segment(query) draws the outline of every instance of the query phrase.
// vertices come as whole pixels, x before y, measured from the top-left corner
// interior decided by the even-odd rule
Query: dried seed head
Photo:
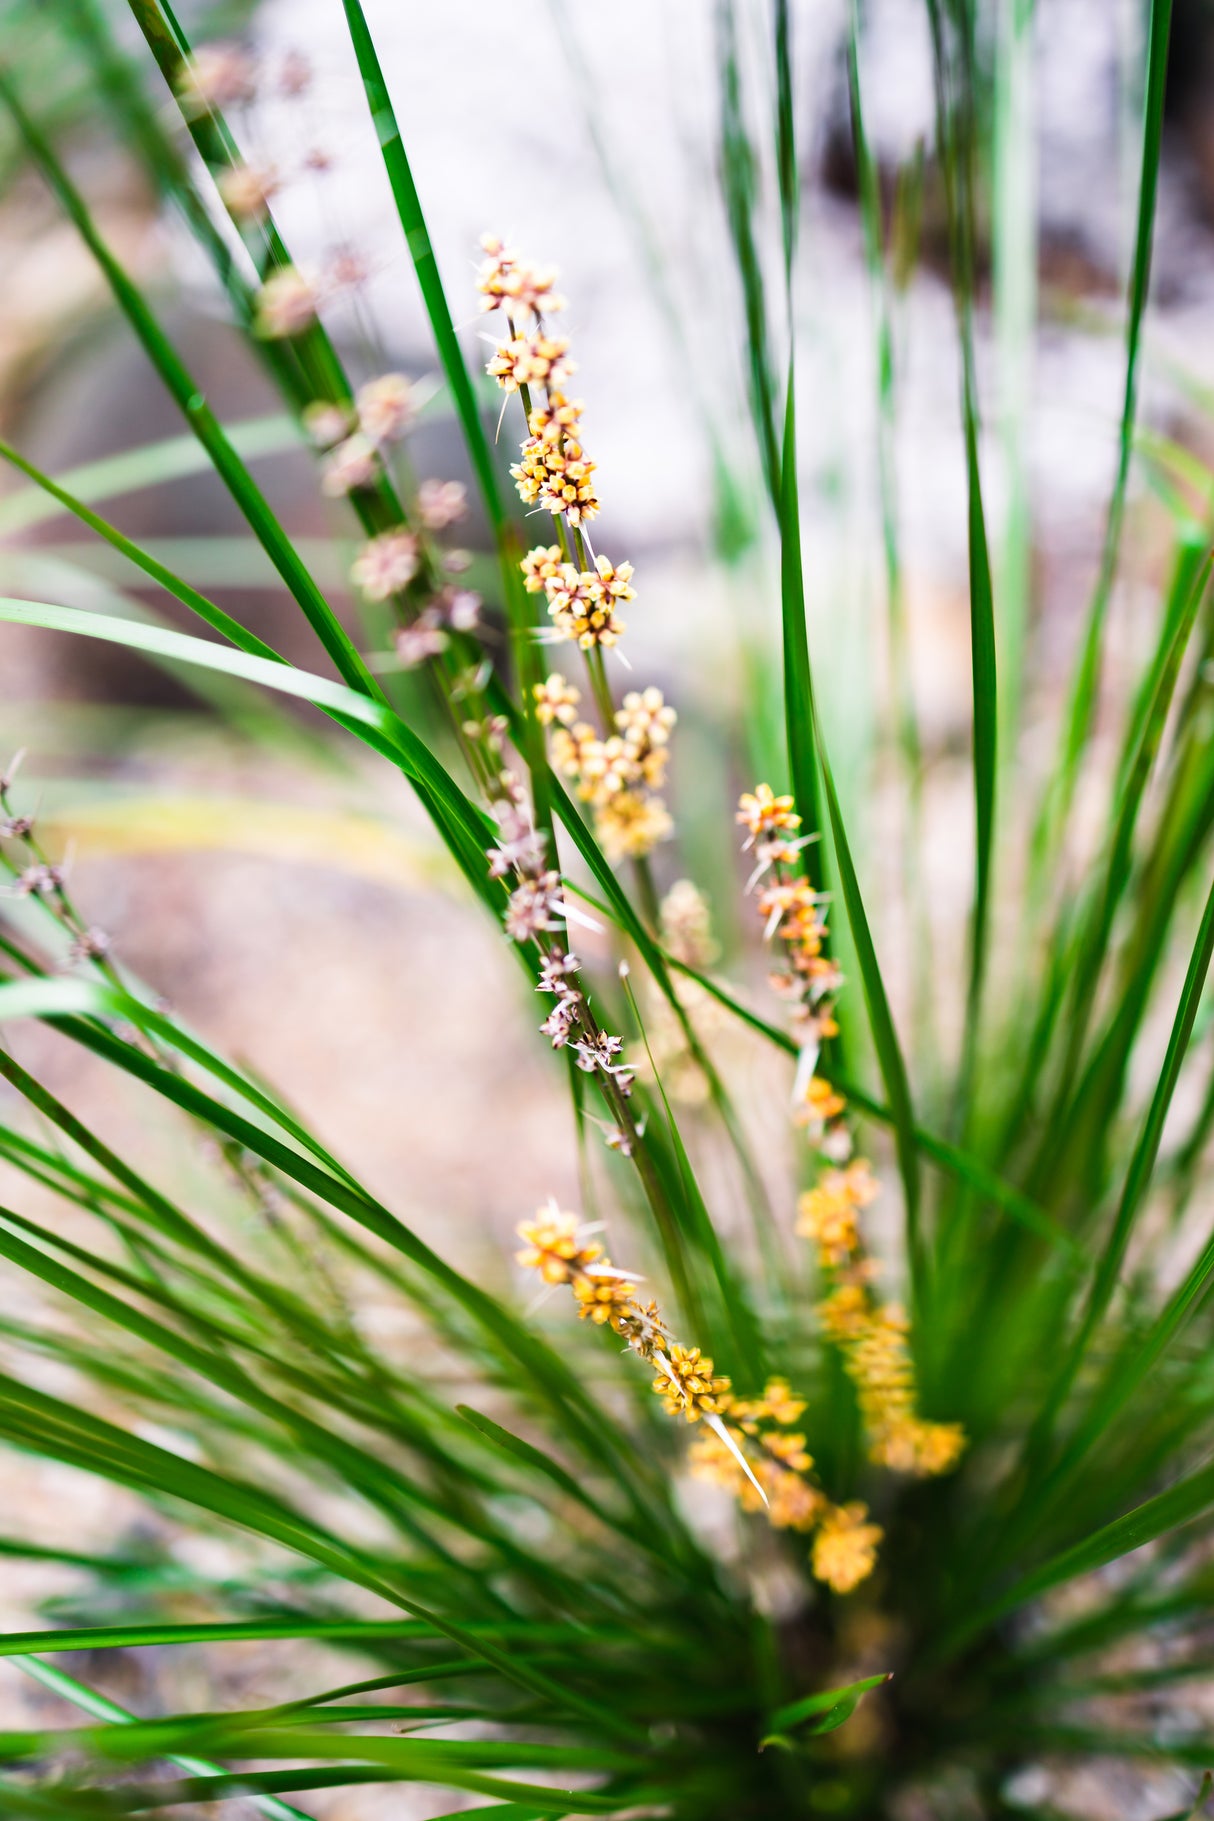
[[[507,935],[514,941],[525,942],[544,932],[560,928],[563,920],[563,907],[560,890],[560,874],[548,871],[535,878],[524,879],[511,896],[504,919]]]
[[[363,545],[350,571],[351,580],[368,599],[382,602],[407,587],[417,574],[419,563],[418,539],[406,530],[382,533]]]
[[[322,469],[321,490],[328,497],[337,498],[372,485],[382,471],[375,446],[362,432],[355,432],[332,450]]]
[[[407,670],[413,669],[442,653],[446,648],[449,639],[440,626],[423,616],[414,624],[397,630],[394,635],[395,648],[402,667]]]
[[[74,938],[69,948],[67,960],[69,965],[85,961],[93,961],[102,959],[110,953],[111,941],[108,935],[100,929],[94,927],[83,931]]]
[[[279,74],[279,87],[282,94],[289,98],[295,98],[307,91],[311,84],[313,76],[312,66],[304,54],[296,50],[290,50],[284,57]]]
[[[423,481],[419,486],[417,500],[418,517],[428,530],[439,531],[464,518],[467,508],[467,489],[462,483],[455,481],[443,481],[431,478]]]
[[[709,966],[719,957],[720,949],[711,932],[711,918],[707,900],[692,881],[683,878],[674,883],[660,903],[660,923],[664,941],[671,954],[686,965],[701,969]]]
[[[256,91],[256,64],[248,51],[233,41],[217,41],[198,47],[181,63],[173,86],[185,113],[193,115],[252,101]]]
[[[292,265],[275,273],[263,284],[256,297],[254,332],[265,339],[282,339],[297,335],[310,328],[316,319],[320,298],[320,290],[316,283]]]
[[[408,428],[415,413],[412,383],[404,374],[392,372],[383,375],[359,388],[356,399],[359,428],[367,439],[377,446],[399,440]]]
[[[303,424],[310,441],[319,448],[328,448],[344,439],[354,426],[354,417],[348,405],[330,401],[314,401],[305,408],[302,415]]]
[[[222,172],[217,179],[217,185],[221,198],[231,214],[239,220],[259,221],[266,216],[270,200],[280,187],[280,182],[272,167],[261,167],[242,163]]]

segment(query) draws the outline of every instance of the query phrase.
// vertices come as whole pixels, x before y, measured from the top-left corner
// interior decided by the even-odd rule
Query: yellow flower
[[[850,1592],[871,1573],[876,1561],[876,1548],[884,1535],[881,1527],[867,1522],[868,1508],[864,1503],[856,1502],[841,1507],[831,1506],[822,1517],[813,1541],[811,1563],[813,1574],[841,1595]]]
[[[796,1421],[806,1407],[805,1401],[792,1395],[787,1381],[781,1378],[773,1378],[768,1381],[763,1394],[763,1402],[770,1419],[785,1426]]]
[[[544,311],[555,312],[564,307],[564,299],[554,292],[556,269],[536,267],[509,247],[496,235],[485,233],[479,243],[487,256],[480,268],[477,284],[482,300],[481,311],[490,311],[503,304],[509,312],[524,308],[539,317]]]
[[[776,796],[767,783],[760,783],[753,793],[744,793],[739,800],[739,810],[735,820],[746,825],[752,840],[777,830],[794,830],[800,826],[802,818],[794,812],[792,795]]]
[[[859,1249],[860,1239],[856,1218],[858,1203],[850,1191],[850,1172],[827,1171],[816,1185],[799,1197],[796,1231],[799,1236],[813,1240],[819,1247],[820,1263],[835,1268],[846,1262],[848,1257]],[[856,1177],[858,1186],[871,1178]]]
[[[870,1319],[869,1298],[863,1283],[849,1281],[838,1286],[816,1309],[825,1338],[837,1345],[841,1345],[863,1331]]]
[[[712,1359],[702,1355],[701,1348],[674,1345],[661,1361],[652,1388],[663,1400],[670,1415],[684,1414],[689,1424],[698,1421],[702,1416],[719,1414],[728,1407],[729,1378],[714,1376]]]
[[[574,1283],[602,1256],[602,1246],[578,1239],[580,1223],[576,1215],[552,1209],[541,1209],[533,1220],[520,1223],[516,1231],[526,1246],[516,1254],[519,1264],[537,1270],[544,1282],[551,1284]]]
[[[551,673],[544,682],[533,686],[537,719],[544,725],[550,725],[555,721],[567,726],[574,721],[580,697],[579,690],[558,673]]]
[[[758,1399],[734,1402],[733,1414],[735,1419],[743,1423],[749,1433],[755,1433],[759,1424],[766,1421],[787,1425],[796,1421],[806,1408],[805,1401],[792,1395],[787,1381],[781,1378],[770,1378]]]
[[[558,574],[545,582],[549,610],[561,634],[575,640],[584,651],[597,646],[609,647],[617,642],[626,627],[614,617],[614,604],[595,573],[577,570],[570,562],[561,565]]]
[[[719,1434],[713,1430],[704,1430],[699,1433],[691,1445],[688,1456],[690,1470],[696,1477],[721,1486],[737,1498],[745,1499],[744,1489],[754,1494],[736,1457]],[[735,1438],[740,1448],[742,1439],[735,1434]],[[756,1506],[762,1502],[755,1498]]]
[[[965,1430],[960,1424],[933,1422],[913,1417],[904,1417],[890,1424],[877,1438],[870,1450],[871,1459],[893,1471],[912,1474],[918,1477],[935,1477],[949,1472],[955,1467],[966,1446]]]
[[[791,1433],[783,1431],[771,1431],[762,1436],[762,1446],[787,1468],[799,1473],[809,1471],[813,1465],[813,1459],[805,1448],[806,1436],[802,1433]]]
[[[573,1285],[579,1319],[589,1319],[596,1325],[610,1324],[615,1328],[622,1317],[630,1315],[636,1306],[630,1282],[607,1274],[611,1262],[604,1257],[594,1268],[594,1274],[581,1277]]]
[[[520,564],[526,591],[532,593],[547,589],[548,583],[558,576],[562,562],[562,553],[559,545],[536,546],[523,558]]]
[[[766,1505],[729,1446],[715,1430],[700,1433],[689,1450],[689,1463],[693,1475],[724,1487],[749,1512],[763,1511],[774,1528],[807,1531],[814,1527],[827,1503],[823,1494],[799,1472],[766,1457],[751,1457],[750,1465],[766,1499]],[[728,1430],[735,1445],[745,1453],[744,1437],[731,1424]]]
[[[580,401],[571,401],[558,388],[549,391],[546,401],[536,402],[528,416],[528,427],[531,437],[544,442],[561,443],[566,432],[575,430],[584,409]]]
[[[644,857],[673,833],[674,823],[662,798],[632,790],[622,790],[609,797],[596,811],[595,830],[607,858],[613,862]]]
[[[523,386],[558,384],[573,371],[573,364],[567,359],[569,341],[538,333],[513,337],[499,344],[486,367],[487,373],[498,381],[499,386],[509,394]]]
[[[538,503],[553,513],[564,515],[570,524],[579,525],[597,516],[599,506],[592,479],[595,465],[586,455],[579,441],[569,436],[548,439],[532,436],[522,445],[519,462],[510,468],[520,496],[526,505]]]
[[[798,1473],[775,1465],[760,1462],[756,1468],[756,1475],[762,1484],[768,1500],[767,1514],[774,1528],[808,1531],[817,1524],[827,1503],[824,1494]]]
[[[794,1111],[795,1123],[803,1125],[817,1125],[836,1117],[845,1110],[846,1100],[823,1078],[814,1074],[805,1088],[802,1102]]]

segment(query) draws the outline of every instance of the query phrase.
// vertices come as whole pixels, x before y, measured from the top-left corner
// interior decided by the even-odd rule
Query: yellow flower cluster
[[[611,706],[602,657],[626,631],[619,610],[635,598],[632,564],[590,552],[583,528],[599,514],[594,465],[581,442],[582,405],[560,389],[571,369],[567,341],[550,336],[543,327],[543,312],[563,305],[553,294],[554,272],[536,268],[491,234],[481,241],[487,257],[478,280],[484,309],[504,309],[511,335],[498,346],[486,369],[506,391],[522,393],[529,431],[511,472],[523,503],[551,512],[559,542],[535,545],[519,564],[528,593],[543,593],[552,624],[546,639],[575,643],[586,656],[604,727],[576,719],[577,694],[557,676],[534,688],[537,718],[552,731],[552,763],[576,783],[580,797],[594,806],[597,838],[610,861],[643,860],[674,831],[671,817],[658,791],[664,776],[669,736],[675,717],[656,689],[630,693],[618,713]],[[525,310],[532,321],[523,333],[515,319]]]
[[[908,1346],[908,1321],[897,1304],[878,1305],[866,1281],[844,1276],[819,1308],[824,1333],[840,1348],[848,1374],[855,1384],[871,1460],[893,1471],[929,1478],[953,1470],[964,1450],[966,1438],[961,1424],[927,1421],[916,1414],[914,1373]],[[848,1262],[854,1269],[859,1260],[859,1243]]]
[[[502,306],[511,317],[526,311],[537,318],[564,309],[564,299],[555,293],[556,272],[552,269],[536,267],[506,245],[498,236],[488,233],[481,238],[481,247],[486,256],[480,268],[477,287],[481,294],[481,310],[487,312]]]
[[[625,563],[616,567],[604,556],[597,557],[593,571],[579,571],[575,564],[561,560],[560,546],[536,546],[523,558],[520,566],[528,593],[545,592],[548,609],[560,638],[576,641],[583,651],[615,644],[626,628],[616,616],[616,607],[636,597],[631,585],[632,565]]]
[[[551,391],[547,403],[532,407],[528,416],[529,435],[521,445],[519,462],[510,469],[521,499],[527,505],[538,505],[577,528],[598,516],[599,504],[593,480],[596,464],[588,457],[577,433],[582,407],[557,391]],[[486,368],[508,392],[544,376],[528,374],[511,384],[512,367],[503,345]],[[572,368],[561,356],[554,359],[545,383],[557,384]],[[545,345],[564,349],[567,343]]]
[[[858,1216],[878,1195],[878,1182],[867,1160],[854,1156],[844,1096],[816,1070],[822,1042],[837,1033],[832,1001],[843,981],[825,948],[823,900],[799,869],[799,853],[805,843],[792,799],[763,784],[740,798],[738,816],[757,861],[752,880],[767,939],[780,939],[786,964],[772,976],[772,984],[791,1002],[794,1031],[801,1049],[794,1099],[794,1120],[807,1127],[824,1163],[816,1182],[799,1200],[797,1232],[814,1243],[829,1290],[818,1311],[825,1336],[841,1350],[846,1371],[856,1387],[871,1460],[893,1470],[927,1477],[948,1472],[957,1464],[967,1440],[960,1424],[927,1421],[918,1415],[906,1316],[893,1304],[882,1305],[872,1289],[875,1267],[866,1250]],[[862,1516],[835,1537],[818,1534],[823,1550],[859,1548],[866,1527]]]
[[[524,1249],[517,1254],[518,1262],[527,1268],[537,1270],[545,1283],[550,1285],[577,1284],[587,1280],[589,1274],[603,1259],[603,1247],[580,1238],[580,1224],[577,1217],[552,1207],[538,1212],[534,1220],[519,1224],[518,1233],[525,1243]]]
[[[619,732],[602,741],[590,723],[575,719],[580,693],[556,674],[534,688],[537,716],[551,727],[551,755],[554,768],[575,782],[579,797],[594,807],[596,832],[609,858],[613,860],[645,856],[672,832],[672,822],[662,798],[655,794],[664,781],[670,732],[677,718],[657,688],[628,693],[614,718]]]
[[[803,1433],[791,1429],[806,1407],[783,1379],[770,1379],[760,1398],[740,1399],[699,1348],[672,1341],[655,1302],[643,1305],[636,1294],[634,1275],[617,1270],[572,1214],[551,1206],[517,1228],[525,1247],[517,1254],[520,1264],[537,1271],[545,1283],[571,1286],[581,1318],[612,1328],[654,1370],[653,1389],[669,1415],[704,1427],[689,1451],[692,1472],[727,1488],[747,1512],[764,1510],[774,1527],[814,1533],[810,1563],[815,1576],[840,1593],[850,1592],[872,1571],[882,1531],[869,1521],[865,1505],[835,1506],[810,1477],[814,1465]]]
[[[486,369],[506,393],[514,392],[525,386],[540,385],[557,386],[575,370],[567,357],[568,341],[536,333],[531,335],[512,337],[499,344]]]
[[[555,721],[563,727],[570,727],[577,719],[577,706],[581,699],[580,691],[559,673],[554,671],[543,683],[534,686],[537,719],[545,726],[551,726]]]

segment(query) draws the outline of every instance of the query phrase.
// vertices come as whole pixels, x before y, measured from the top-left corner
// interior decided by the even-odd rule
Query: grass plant
[[[988,240],[1000,358],[1022,377],[1035,329],[1031,3],[925,0],[936,75],[934,143],[886,184],[867,131],[864,9],[848,8],[842,52],[874,342],[875,563],[888,615],[870,668],[877,760],[866,777],[831,752],[839,684],[809,624],[794,328],[806,275],[795,8],[716,6],[721,218],[735,266],[737,355],[750,438],[701,395],[722,569],[767,587],[777,655],[746,626],[720,800],[679,782],[680,707],[618,661],[646,583],[621,554],[582,428],[554,272],[488,234],[477,289],[497,346],[488,360],[471,330],[474,291],[439,270],[409,152],[406,99],[357,0],[342,1],[365,104],[443,380],[430,400],[326,330],[327,304],[360,273],[300,271],[276,221],[273,177],[241,156],[245,110],[261,76],[239,43],[189,40],[166,0],[63,0],[95,130],[119,142],[213,267],[219,296],[281,395],[273,415],[221,424],[150,294],[116,253],[62,143],[81,108],[45,104],[42,60],[7,56],[0,77],[10,156],[32,166],[89,250],[183,433],[53,477],[6,441],[5,535],[51,524],[66,537],[21,552],[34,583],[0,598],[0,622],[59,640],[103,641],[168,669],[252,751],[359,780],[384,766],[415,793],[454,888],[484,911],[568,1087],[588,1203],[519,1210],[519,1253],[483,1281],[433,1249],[261,1077],[162,1006],[93,921],[38,806],[39,751],[0,780],[3,1274],[37,1291],[5,1299],[0,1409],[7,1476],[33,1457],[109,1481],[145,1502],[156,1528],[101,1553],[0,1536],[6,1563],[61,1562],[83,1578],[42,1629],[0,1636],[0,1679],[26,1672],[57,1702],[42,1728],[0,1731],[0,1813],[65,1819],[176,1811],[318,1817],[364,1784],[411,1783],[435,1793],[428,1815],[744,1818],[1054,1815],[1026,1770],[1133,1759],[1173,1774],[1177,1815],[1202,1810],[1214,1735],[1182,1690],[1209,1670],[1213,1246],[1203,1182],[1214,1124],[1207,981],[1214,942],[1209,470],[1139,421],[1170,23],[1170,0],[1150,0],[1135,242],[1105,534],[1045,777],[1024,734],[1035,648],[1024,399],[1002,424],[1009,503],[992,523],[977,341]],[[939,957],[923,821],[934,778],[914,694],[897,461],[902,312],[925,190],[943,207],[957,336],[956,401],[967,491],[973,886],[965,956]],[[25,1067],[22,1030],[35,1019],[127,1081],[181,1172],[151,1175]],[[1102,676],[1133,484],[1151,483],[1172,545],[1140,670],[1124,699]],[[334,606],[342,547],[287,531],[253,467],[304,442],[356,540],[357,622]],[[162,478],[215,473],[247,528],[233,540],[140,540],[121,530],[123,494]],[[453,417],[488,534],[471,560],[452,546],[464,489],[414,478],[408,440],[425,411]],[[283,592],[313,633],[314,661],[296,664],[206,593],[234,573]],[[196,1660],[216,1699],[137,1715],[110,1694],[130,1652]],[[877,797],[897,808],[913,955],[895,980],[872,848]],[[287,1647],[306,1696],[242,1707],[229,1697],[225,1654],[256,1642]],[[747,1069],[789,1099],[796,1163],[765,1155]],[[642,199],[614,183],[668,324],[679,312]],[[107,562],[99,606],[63,605],[54,583],[93,553]],[[359,1316],[370,1286],[407,1321],[408,1348],[383,1344]],[[164,1548],[165,1535],[224,1541],[229,1569],[215,1575]],[[673,855],[741,848],[706,890]],[[873,1238],[876,1197],[898,1213],[890,1246]]]

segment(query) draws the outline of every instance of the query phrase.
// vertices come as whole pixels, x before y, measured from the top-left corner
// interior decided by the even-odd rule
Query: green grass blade
[[[373,39],[359,0],[343,0],[346,19],[370,115],[436,344],[492,528],[500,536],[506,522],[493,459],[481,414],[457,337],[412,172]]]
[[[892,1678],[889,1673],[870,1676],[843,1687],[823,1691],[803,1697],[780,1708],[771,1715],[769,1725],[771,1733],[783,1733],[810,1720],[819,1721],[850,1699],[854,1711],[854,1705],[864,1693],[883,1685]]]
[[[754,230],[758,212],[758,173],[756,156],[747,129],[733,0],[716,0],[720,125],[720,164],[729,231],[742,289],[745,316],[750,404],[768,493],[778,511],[780,496],[780,465],[775,388],[772,371],[764,281]],[[787,204],[782,190],[785,232],[789,232]]]
[[[484,1637],[429,1609],[350,1546],[254,1485],[212,1471],[0,1374],[0,1433],[16,1444],[153,1495],[177,1498],[280,1544],[438,1628],[448,1639],[476,1654],[506,1678],[555,1704],[557,1711],[576,1712],[616,1735],[636,1736],[632,1722],[552,1680]]]
[[[1116,1287],[1133,1227],[1150,1183],[1166,1119],[1187,1050],[1214,949],[1214,888],[1210,889],[1174,1019],[1160,1076],[1133,1152],[1113,1225],[1098,1263],[1081,1324],[1048,1399],[1042,1421],[1050,1423],[1079,1370],[1097,1325],[1105,1314]]]
[[[529,1381],[559,1419],[564,1433],[594,1462],[611,1472],[641,1519],[662,1535],[670,1524],[668,1503],[655,1501],[651,1485],[638,1474],[639,1461],[605,1408],[590,1396],[573,1370],[494,1298],[449,1265],[402,1222],[367,1193],[333,1177],[266,1132],[131,1045],[90,1024],[59,1017],[57,1027],[150,1086],[185,1111],[223,1133],[382,1240],[421,1271],[467,1313],[506,1360],[523,1369]],[[206,1236],[144,1182],[0,1049],[0,1071],[34,1104],[149,1207],[156,1219],[188,1245],[207,1245]],[[19,1017],[27,1012],[26,1000],[5,997],[25,990],[0,986],[0,1022],[11,1007]]]
[[[444,1635],[435,1627],[415,1618],[384,1620],[331,1619],[315,1620],[301,1615],[293,1619],[238,1620],[191,1623],[145,1622],[23,1632],[0,1633],[0,1657],[143,1647],[277,1640],[314,1640],[336,1645],[365,1646],[369,1649],[398,1641],[432,1641]],[[511,1635],[510,1625],[472,1624],[468,1629],[504,1638]]]
[[[1084,1248],[1056,1219],[972,1154],[918,1125],[912,1127],[913,1142],[920,1153],[976,1193],[979,1200],[992,1203],[1030,1230],[1078,1258],[1086,1256]],[[746,1007],[717,981],[672,957],[665,957],[671,967],[696,981],[708,994],[748,1027],[791,1055],[798,1054],[795,1039]],[[892,1108],[872,1098],[846,1076],[836,1076],[838,1088],[863,1116],[891,1128],[897,1124]]]
[[[24,1671],[45,1688],[99,1720],[118,1725],[136,1724],[135,1716],[56,1667],[41,1663],[36,1657],[22,1659]],[[271,1821],[311,1821],[306,1813],[271,1796],[251,1793],[250,1800],[259,1813],[271,1817]],[[192,1776],[224,1775],[220,1767],[205,1760],[171,1756],[169,1761]]]
[[[86,525],[152,580],[174,596],[230,642],[242,649],[277,662],[285,661],[276,651],[128,538],[112,525],[31,463],[9,444],[0,438],[0,457],[30,478],[38,488]]]
[[[519,570],[521,547],[504,504],[485,425],[454,326],[417,188],[372,36],[359,0],[342,0],[368,107],[393,197],[444,372],[497,550],[515,667],[517,692],[522,705],[518,738],[530,775],[537,828],[551,829],[543,730],[535,716],[533,687],[543,679],[539,651],[532,632],[532,615]]]
[[[85,202],[54,153],[21,104],[9,79],[0,71],[0,99],[12,114],[30,155],[102,270],[117,302],[177,405],[210,458],[211,464],[247,520],[341,676],[350,687],[375,698],[382,695],[366,665],[216,419],[192,375],[186,369],[134,283],[101,236]]]
[[[224,672],[313,703],[399,765],[437,809],[436,821],[463,870],[483,898],[489,896],[483,854],[494,833],[487,817],[470,803],[435,757],[387,705],[342,684],[246,652],[208,642],[173,630],[47,604],[0,598],[0,619],[97,638]]]
[[[986,970],[995,824],[995,797],[998,766],[997,749],[998,691],[993,590],[978,454],[977,408],[972,343],[967,311],[963,333],[967,338],[964,362],[963,399],[968,509],[968,548],[973,706],[973,772],[975,811],[975,888],[971,928],[971,948],[962,1085],[963,1106],[969,1103],[978,1047],[982,992]]]
[[[36,486],[18,489],[0,498],[0,535],[5,536],[51,521],[69,509],[64,496],[93,505],[101,501],[171,483],[211,469],[211,457],[195,436],[186,434],[157,440],[134,449],[76,466],[61,473],[55,483],[64,493],[48,492],[40,479]],[[302,433],[292,417],[275,413],[231,423],[225,432],[234,450],[248,464],[303,447]]]
[[[849,99],[858,193],[866,259],[876,316],[876,361],[878,388],[877,451],[891,668],[899,722],[899,738],[906,766],[915,829],[919,829],[922,750],[911,672],[897,503],[894,341],[891,292],[882,249],[883,223],[879,174],[865,126],[860,75],[860,0],[851,0],[847,48]]]
[[[531,1472],[547,1479],[567,1497],[582,1505],[600,1519],[604,1516],[601,1507],[585,1486],[556,1461],[532,1444],[515,1435],[484,1414],[463,1403],[455,1407],[458,1415],[479,1435]]]
[[[856,951],[869,1021],[893,1124],[896,1151],[903,1188],[908,1252],[914,1301],[919,1302],[926,1293],[926,1251],[920,1221],[920,1184],[914,1115],[908,1076],[871,934],[830,767],[822,749],[822,770],[843,898]]]
[[[919,1219],[919,1178],[909,1083],[871,934],[815,706],[805,614],[796,454],[795,387],[793,370],[790,366],[784,433],[780,506],[782,612],[786,731],[794,793],[807,827],[821,828],[822,782],[844,903],[856,953],[877,1058],[894,1121],[896,1146],[904,1190],[909,1254],[916,1295],[923,1293],[925,1261]],[[821,889],[820,861],[811,858],[808,869],[815,887]],[[806,854],[814,857],[819,850],[811,845]]]
[[[1148,297],[1157,188],[1160,162],[1173,0],[1149,0],[1145,110],[1135,249],[1129,289],[1125,373],[1116,471],[1107,514],[1102,556],[1067,710],[1062,749],[1034,835],[1035,867],[1040,874],[1048,867],[1068,817],[1081,762],[1091,730],[1099,686],[1105,620],[1118,564],[1135,421],[1142,326]]]
[[[1109,855],[1093,910],[1080,932],[1072,970],[1073,985],[1068,1009],[1066,1050],[1060,1073],[1063,1092],[1075,1081],[1116,914],[1131,879],[1133,838],[1147,785],[1156,760],[1182,666],[1207,583],[1212,555],[1193,539],[1182,541],[1162,637],[1146,681],[1146,694],[1137,718],[1137,735],[1121,768],[1120,788],[1113,810]]]
[[[806,831],[818,831],[823,827],[821,789],[806,614],[797,469],[794,368],[790,364],[781,466],[782,481],[779,499],[781,550],[781,596],[785,729],[792,788]],[[806,868],[815,890],[824,888],[820,843],[804,849]]]
[[[975,1612],[946,1634],[929,1654],[933,1663],[946,1660],[1004,1616],[1067,1581],[1093,1572],[1208,1511],[1214,1503],[1214,1466],[1206,1466],[1060,1553],[1016,1583],[997,1600]]]
[[[794,92],[790,13],[788,0],[775,0],[774,17],[774,59],[776,74],[776,160],[787,293],[791,296],[793,267],[797,237],[799,206],[799,177],[795,131]]]

